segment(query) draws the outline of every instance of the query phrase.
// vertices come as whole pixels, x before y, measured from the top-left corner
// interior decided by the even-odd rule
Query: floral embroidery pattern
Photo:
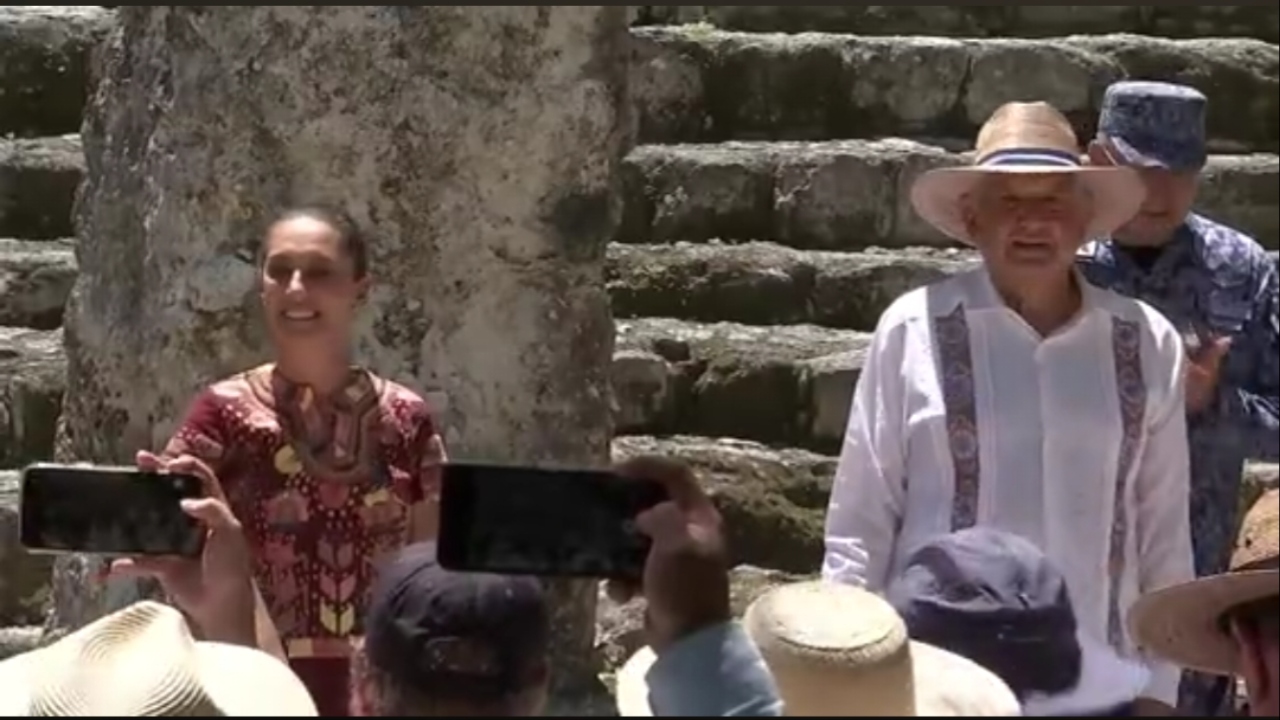
[[[1120,605],[1120,592],[1128,539],[1128,479],[1137,457],[1143,437],[1147,402],[1147,389],[1142,367],[1140,345],[1140,328],[1138,323],[1113,318],[1112,344],[1120,414],[1122,423],[1120,452],[1118,459],[1113,519],[1110,536],[1109,565],[1108,640],[1113,648],[1125,648],[1126,636]]]
[[[234,513],[243,523],[254,554],[255,575],[264,600],[291,657],[346,657],[350,652],[350,637],[360,635],[360,621],[377,565],[386,554],[410,542],[412,508],[436,497],[444,451],[424,402],[410,391],[363,371],[353,371],[349,385],[331,398],[317,399],[306,388],[290,386],[266,365],[215,384],[195,401],[184,423],[166,449],[166,454],[193,453],[210,463],[222,482]]]
[[[977,521],[980,484],[979,439],[973,369],[968,325],[964,307],[960,305],[949,315],[936,317],[933,321],[934,335],[939,353],[942,388],[946,410],[946,423],[950,450],[954,468],[954,493],[951,524],[953,532],[974,526]]]

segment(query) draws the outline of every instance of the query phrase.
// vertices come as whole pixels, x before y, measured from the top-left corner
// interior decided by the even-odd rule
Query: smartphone
[[[76,553],[129,556],[166,555],[194,557],[202,553],[205,530],[180,508],[180,501],[204,496],[201,480],[191,475],[145,472],[134,468],[44,464],[36,464],[25,469],[21,474],[19,506],[20,544],[31,552]]]
[[[637,530],[633,521],[640,513],[668,499],[661,483],[623,478],[606,471],[537,469],[524,467],[448,463],[443,470],[440,509],[440,528],[437,544],[438,561],[444,568],[457,571],[536,575],[552,577],[584,577],[640,580],[650,545],[649,539]]]

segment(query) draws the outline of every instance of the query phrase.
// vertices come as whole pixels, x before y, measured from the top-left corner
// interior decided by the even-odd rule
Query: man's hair
[[[354,680],[365,702],[378,704],[375,715],[441,715],[485,709],[500,715],[512,714],[524,692],[544,678],[550,631],[550,609],[545,590],[537,578],[447,571],[437,563],[434,544],[415,544],[402,549],[381,567],[364,620],[364,638],[357,662],[353,661]]]
[[[1260,641],[1272,645],[1280,644],[1280,594],[1258,600],[1235,607],[1225,613],[1223,617],[1224,631],[1233,622],[1245,633],[1254,637]]]
[[[352,654],[350,666],[351,672],[351,695],[353,699],[352,716],[397,717],[432,716],[436,714],[433,704],[428,697],[414,688],[398,682],[392,677],[374,666],[362,648]]]

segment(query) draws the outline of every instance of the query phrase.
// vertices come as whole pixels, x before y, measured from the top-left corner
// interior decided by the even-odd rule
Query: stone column
[[[160,447],[199,386],[265,359],[252,257],[264,220],[283,205],[314,200],[341,204],[371,230],[375,285],[359,340],[360,358],[374,370],[432,394],[454,458],[592,465],[607,462],[611,431],[608,374],[614,336],[603,277],[604,248],[617,218],[612,179],[629,142],[626,94],[627,9],[592,6],[482,7],[175,7],[121,6],[114,34],[99,51],[93,92],[83,127],[87,172],[77,209],[80,276],[65,318],[69,370],[60,452],[68,459],[128,463],[137,449]],[[137,587],[92,589],[90,564],[77,559],[56,571],[53,627],[72,627],[138,595]],[[576,587],[563,590],[556,667],[567,679],[589,676],[595,593]]]

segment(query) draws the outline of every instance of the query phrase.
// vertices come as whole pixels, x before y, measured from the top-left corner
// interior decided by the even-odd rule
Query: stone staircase
[[[647,6],[637,8],[633,73],[639,144],[624,165],[625,217],[608,253],[609,285],[616,319],[617,454],[656,451],[680,454],[702,469],[722,501],[739,561],[786,572],[812,572],[820,558],[822,516],[852,390],[875,319],[897,294],[975,264],[973,253],[950,245],[913,216],[905,197],[910,181],[926,169],[961,162],[979,123],[1002,101],[1037,98],[1056,103],[1088,138],[1103,87],[1126,76],[1192,83],[1210,95],[1214,149],[1201,204],[1205,212],[1251,232],[1273,251],[1280,245],[1280,191],[1277,180],[1280,133],[1280,63],[1274,7],[1212,6],[1173,8],[1143,6],[987,8],[856,6]],[[100,7],[2,6],[0,21],[0,467],[14,468],[51,456],[63,371],[59,315],[76,275],[70,211],[84,163],[77,134],[86,81],[85,50],[111,22],[111,11]],[[15,550],[13,537],[14,473],[0,473],[0,627],[37,624],[45,564]],[[0,657],[27,641],[29,632],[0,631]],[[780,34],[812,30],[846,34]]]

